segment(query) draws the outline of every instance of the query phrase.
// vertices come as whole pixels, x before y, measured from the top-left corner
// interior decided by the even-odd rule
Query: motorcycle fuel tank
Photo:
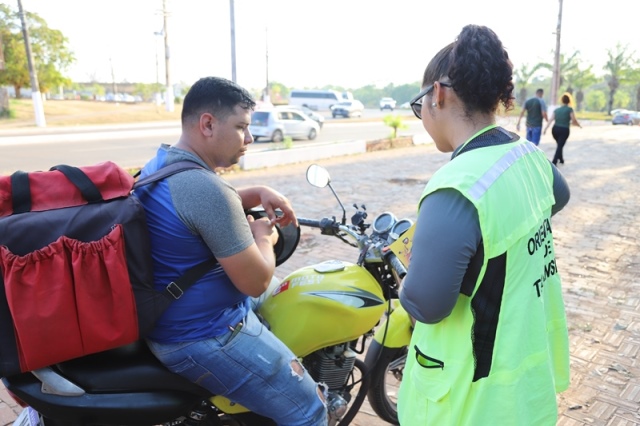
[[[290,274],[274,289],[261,306],[259,311],[270,326],[273,333],[281,339],[297,356],[302,357],[318,349],[356,339],[373,328],[380,319],[385,309],[385,300],[379,282],[363,267],[346,262],[333,260],[302,268]]]

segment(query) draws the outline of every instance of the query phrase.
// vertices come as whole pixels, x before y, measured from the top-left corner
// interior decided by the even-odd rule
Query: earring
[[[435,107],[433,108],[437,107],[437,103],[435,102],[434,101],[431,105],[433,106],[431,107]]]

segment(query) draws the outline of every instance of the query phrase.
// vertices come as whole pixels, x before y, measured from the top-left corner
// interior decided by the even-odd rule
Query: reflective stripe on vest
[[[500,158],[484,175],[482,175],[469,191],[469,195],[476,200],[480,199],[492,184],[511,166],[520,158],[529,153],[531,153],[537,150],[536,146],[532,144],[521,144],[514,147]]]

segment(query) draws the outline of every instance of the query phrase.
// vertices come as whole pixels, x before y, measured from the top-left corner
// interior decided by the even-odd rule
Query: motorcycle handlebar
[[[407,271],[403,264],[393,252],[389,251],[386,256],[388,257],[388,261],[391,266],[396,272],[397,273],[399,278],[402,279],[407,273]]]
[[[305,226],[318,228],[322,228],[321,223],[320,221],[316,220],[309,219],[303,218],[298,217],[298,222],[301,226]]]
[[[298,217],[298,223],[303,226],[313,227],[321,229],[321,233],[324,235],[328,235],[340,237],[345,234],[353,238],[356,245],[361,240],[356,230],[349,226],[344,225],[332,218],[323,218],[320,220],[309,219]]]
[[[335,231],[341,231],[353,237],[357,242],[359,240],[357,233],[349,227],[341,224],[334,219],[324,218],[320,220],[309,219],[298,217],[298,223],[302,226],[312,227],[321,229],[322,233],[326,235],[337,235]],[[402,279],[407,274],[407,270],[395,254],[390,249],[384,256],[386,257],[389,264],[396,272],[399,278]]]

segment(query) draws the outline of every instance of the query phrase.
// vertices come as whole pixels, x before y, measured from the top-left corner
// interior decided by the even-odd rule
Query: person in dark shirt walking
[[[545,135],[549,125],[555,122],[552,128],[552,135],[556,142],[557,146],[552,162],[555,166],[559,163],[564,164],[563,150],[570,133],[570,123],[582,127],[580,123],[577,120],[573,108],[569,105],[571,101],[569,95],[564,94],[561,99],[563,105],[554,110],[544,130]]]
[[[545,102],[542,98],[544,91],[540,88],[536,90],[536,96],[528,99],[525,103],[521,111],[516,127],[517,131],[520,131],[520,122],[525,112],[527,113],[526,124],[526,139],[536,145],[539,144],[541,135],[543,119],[548,121]]]

